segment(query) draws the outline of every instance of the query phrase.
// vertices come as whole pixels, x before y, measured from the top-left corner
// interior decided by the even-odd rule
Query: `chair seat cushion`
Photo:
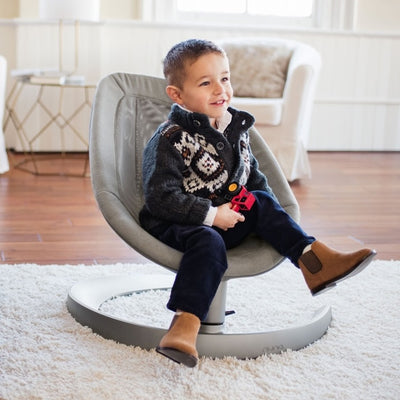
[[[258,125],[270,125],[275,126],[280,124],[282,115],[283,103],[283,98],[276,98],[272,99],[266,98],[234,97],[231,102],[231,105],[235,108],[246,111],[253,115]]]

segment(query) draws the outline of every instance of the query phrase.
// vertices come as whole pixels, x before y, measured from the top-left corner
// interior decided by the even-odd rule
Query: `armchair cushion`
[[[282,116],[283,104],[283,98],[276,98],[272,99],[268,98],[240,97],[233,97],[231,102],[232,106],[238,109],[245,110],[252,114],[255,118],[257,124],[262,125],[276,126],[280,124]]]
[[[222,45],[230,61],[231,75],[231,81],[236,96],[241,97],[270,98],[278,98],[282,97],[287,75],[288,67],[292,52],[290,48],[281,44],[266,46],[262,42],[247,46],[246,43],[239,41],[233,41],[228,43],[223,43]]]

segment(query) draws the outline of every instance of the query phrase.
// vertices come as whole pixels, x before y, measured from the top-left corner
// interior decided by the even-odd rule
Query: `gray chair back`
[[[94,193],[100,209],[108,223],[121,238],[135,250],[152,261],[174,271],[178,269],[182,254],[157,240],[141,228],[138,217],[144,201],[142,186],[142,156],[145,145],[160,124],[167,118],[172,103],[165,92],[165,79],[146,76],[122,73],[115,73],[102,79],[98,85],[93,103],[90,126],[90,166]],[[226,279],[263,273],[279,264],[283,259],[270,245],[255,237],[251,236],[242,244],[236,248],[228,251],[229,266],[225,275]],[[296,220],[300,219],[298,205],[285,177],[268,147],[255,129],[251,131],[251,143],[253,152],[259,161],[261,170],[267,174],[271,186],[283,207]]]

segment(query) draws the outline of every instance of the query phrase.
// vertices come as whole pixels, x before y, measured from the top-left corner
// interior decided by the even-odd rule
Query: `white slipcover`
[[[0,55],[0,173],[8,172],[9,168],[9,165],[6,150],[4,137],[3,130],[3,121],[5,106],[6,81],[7,65],[6,58]]]
[[[288,181],[292,181],[306,177],[312,177],[307,152],[307,145],[310,128],[315,89],[321,64],[321,57],[315,49],[308,45],[297,41],[272,38],[234,38],[232,39],[224,39],[218,43],[224,48],[224,45],[232,43],[236,45],[236,52],[238,46],[243,46],[243,50],[247,56],[251,47],[268,46],[274,47],[281,46],[292,50],[287,70],[286,80],[284,84],[282,96],[277,98],[233,97],[232,107],[248,111],[256,117],[256,128],[272,150],[280,165]],[[239,62],[251,64],[254,60],[245,55]]]

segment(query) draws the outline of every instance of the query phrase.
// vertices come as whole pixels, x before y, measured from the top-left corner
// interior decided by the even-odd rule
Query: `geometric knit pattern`
[[[183,161],[187,168],[183,175],[183,188],[188,193],[196,193],[205,189],[211,194],[222,187],[227,182],[229,175],[225,162],[213,144],[207,142],[204,136],[198,133],[190,134],[177,125],[169,125],[162,133],[164,137],[169,138],[173,132],[173,144],[176,150],[181,154]],[[243,171],[240,177],[238,177],[239,184],[244,185],[247,181],[250,171],[250,155],[248,149],[248,144],[241,140],[240,143],[240,149],[241,159],[243,163]],[[180,135],[175,134],[180,130]]]
[[[187,169],[184,174],[183,185],[186,192],[190,193],[194,193],[205,188],[212,193],[223,185],[228,178],[228,173],[225,167],[224,161],[218,154],[215,148],[212,144],[206,142],[204,136],[195,133],[194,138],[183,130],[179,142],[174,143],[174,147],[180,152]]]

